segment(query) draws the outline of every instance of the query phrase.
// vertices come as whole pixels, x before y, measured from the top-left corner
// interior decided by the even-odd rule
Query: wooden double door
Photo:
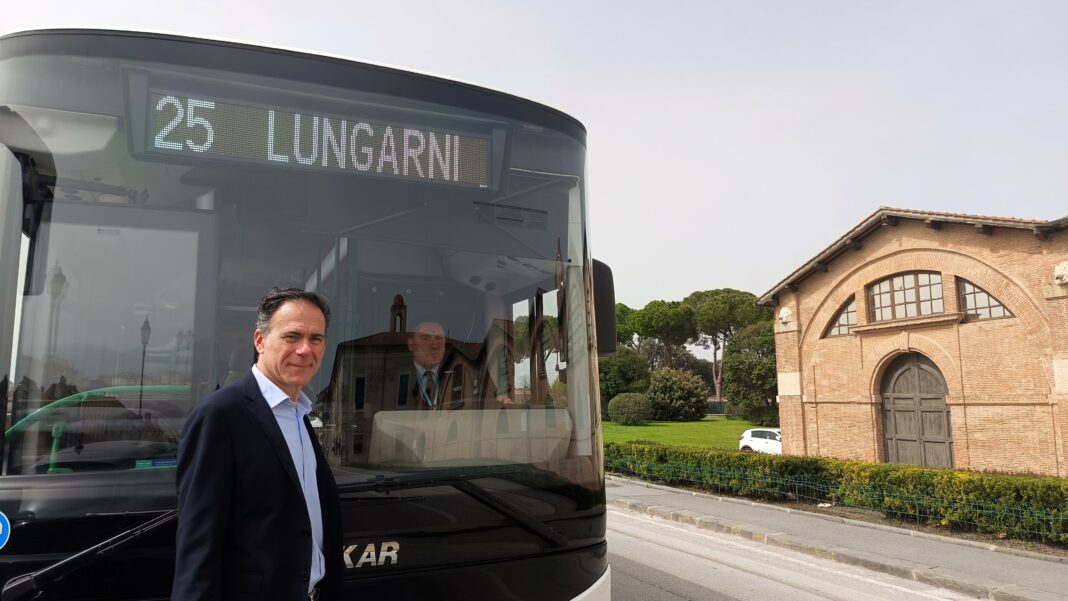
[[[932,361],[919,353],[910,353],[896,358],[887,369],[882,384],[882,410],[886,458],[886,462],[918,465],[932,467],[953,467],[954,462],[949,408],[946,402],[947,389],[944,377]]]

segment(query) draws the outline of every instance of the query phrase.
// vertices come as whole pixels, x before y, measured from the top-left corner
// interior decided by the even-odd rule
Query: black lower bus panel
[[[381,598],[406,599],[433,599],[437,601],[570,601],[590,588],[608,569],[607,545],[603,543],[594,547],[506,561],[452,565],[442,568],[396,572],[390,575],[346,575],[345,588],[347,597],[352,599]],[[161,601],[168,599],[173,573],[173,549],[151,544],[145,547],[120,551],[114,557],[73,573],[56,582],[42,583],[40,601]],[[63,557],[50,554],[17,558],[8,557],[0,565],[4,581],[41,568]],[[448,554],[448,546],[442,546],[441,553]]]
[[[346,591],[351,598],[430,599],[437,601],[570,601],[592,587],[604,574],[608,567],[607,544],[603,543],[590,548],[515,560],[455,566],[415,573],[407,572],[385,577],[355,578],[346,581]],[[443,548],[442,553],[448,553],[448,548]]]

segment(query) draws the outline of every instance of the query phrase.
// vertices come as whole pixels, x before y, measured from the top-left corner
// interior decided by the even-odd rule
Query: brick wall
[[[897,226],[884,226],[864,237],[861,249],[846,251],[828,264],[828,270],[808,276],[795,291],[782,291],[776,308],[789,307],[793,322],[776,321],[777,366],[779,371],[780,409],[785,453],[885,461],[881,412],[882,372],[894,358],[904,353],[921,353],[933,361],[945,378],[953,439],[955,467],[984,470],[1017,471],[1068,476],[1066,430],[1068,423],[1068,286],[1053,285],[1054,266],[1068,260],[1068,231],[1054,232],[1045,240],[1026,230],[994,227],[987,235],[966,224],[944,224],[941,229],[927,228],[922,220],[900,219]],[[866,287],[897,272],[930,271],[942,274],[944,315],[869,324]],[[962,323],[957,302],[957,278],[964,278],[991,294],[1015,315],[1011,318]],[[827,326],[851,296],[856,298],[858,326],[847,336],[823,338]]]

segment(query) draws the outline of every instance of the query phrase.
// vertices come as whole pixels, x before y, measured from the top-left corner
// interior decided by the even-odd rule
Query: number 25
[[[181,100],[173,96],[165,96],[159,100],[156,106],[156,111],[161,113],[167,105],[173,105],[176,110],[176,115],[155,137],[154,143],[155,147],[182,151],[184,149],[181,142],[171,141],[165,139],[182,121],[187,116],[186,126],[190,128],[203,127],[205,134],[205,142],[197,144],[192,138],[188,138],[185,142],[189,149],[195,152],[207,152],[211,147],[214,140],[214,130],[212,125],[205,117],[196,115],[196,109],[215,109],[215,102],[188,98],[188,115],[183,107]]]

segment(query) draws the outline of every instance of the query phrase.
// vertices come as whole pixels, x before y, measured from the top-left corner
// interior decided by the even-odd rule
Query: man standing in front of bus
[[[257,357],[251,371],[238,381],[205,397],[188,417],[180,440],[177,471],[178,515],[175,576],[172,601],[243,600],[272,601],[335,600],[342,596],[342,571],[340,510],[336,484],[307,417],[313,403],[302,390],[317,373],[325,350],[329,308],[320,295],[297,289],[272,289],[260,302],[253,338]]]

